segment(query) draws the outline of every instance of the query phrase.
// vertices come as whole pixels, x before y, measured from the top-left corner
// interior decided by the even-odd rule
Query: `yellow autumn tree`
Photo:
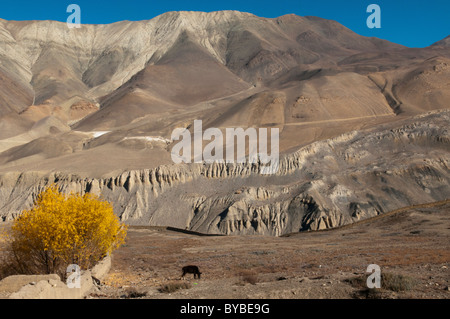
[[[84,195],[73,193],[66,195],[58,191],[54,185],[45,190],[39,195],[31,209],[23,211],[14,221],[10,233],[10,240],[13,265],[19,273],[57,273],[64,277],[67,266],[71,264],[76,264],[82,269],[87,269],[91,267],[103,257],[123,244],[126,236],[126,226],[115,216],[112,205],[96,196],[88,193]]]

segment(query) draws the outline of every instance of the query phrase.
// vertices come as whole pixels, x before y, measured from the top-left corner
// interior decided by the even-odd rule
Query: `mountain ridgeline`
[[[169,12],[147,21],[124,21],[106,25],[83,25],[78,29],[69,29],[65,23],[50,21],[0,21],[0,217],[8,221],[30,206],[41,189],[55,182],[65,191],[94,192],[113,203],[118,217],[130,224],[171,226],[207,233],[281,235],[291,232],[322,229],[344,225],[406,206],[447,199],[450,193],[449,149],[450,51],[448,37],[426,48],[409,48],[380,39],[361,36],[336,22],[320,18],[291,15],[268,19],[237,11],[214,12]],[[266,176],[259,174],[259,164],[174,164],[170,156],[172,147],[171,134],[175,128],[186,128],[192,132],[194,120],[202,120],[204,128],[279,128],[280,168],[277,174]]]

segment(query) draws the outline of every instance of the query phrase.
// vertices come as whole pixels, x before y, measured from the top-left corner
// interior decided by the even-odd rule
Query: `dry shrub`
[[[191,284],[187,282],[170,282],[172,283],[168,283],[160,287],[159,290],[162,293],[172,293],[180,289],[187,289],[191,288]]]
[[[132,287],[125,290],[125,294],[120,297],[127,299],[141,298],[146,296],[147,294],[148,293],[144,291],[140,291],[134,287]]]
[[[354,287],[361,289],[358,291],[359,295],[366,297],[364,298],[373,299],[382,298],[385,292],[390,291],[397,292],[408,291],[414,288],[417,283],[417,280],[411,277],[403,275],[381,272],[381,286],[379,289],[375,288],[367,288],[367,279],[369,275],[366,274],[362,276],[350,278],[345,281]]]
[[[240,282],[243,283],[249,283],[253,285],[255,285],[258,281],[258,275],[255,271],[249,270],[242,270],[239,272]]]
[[[408,291],[412,289],[417,283],[416,279],[413,278],[408,276],[396,274],[386,273],[382,273],[381,278],[381,287],[395,292],[406,291]]]

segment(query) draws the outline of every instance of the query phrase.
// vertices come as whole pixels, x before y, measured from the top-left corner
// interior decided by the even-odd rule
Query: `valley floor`
[[[203,298],[240,299],[334,298],[400,298],[449,299],[450,236],[450,202],[432,207],[409,209],[340,229],[325,231],[293,234],[283,237],[243,236],[199,236],[156,227],[130,227],[126,244],[112,254],[112,268],[106,279],[89,298],[135,298],[168,299],[172,298],[195,299]],[[380,265],[382,275],[390,275],[392,287],[382,287],[374,292],[368,290],[365,283],[366,270],[369,264]],[[202,276],[200,280],[193,278],[191,274],[186,275],[186,280],[180,280],[181,268],[189,263],[199,266]]]

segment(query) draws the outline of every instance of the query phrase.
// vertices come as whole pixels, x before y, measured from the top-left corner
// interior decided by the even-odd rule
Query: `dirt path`
[[[394,117],[397,115],[393,114],[382,114],[380,115],[374,115],[358,117],[339,119],[332,119],[328,120],[312,121],[305,122],[291,123],[285,123],[282,125],[289,126],[295,126],[314,125],[319,124],[334,123],[352,121],[367,119],[376,119],[386,117]]]

